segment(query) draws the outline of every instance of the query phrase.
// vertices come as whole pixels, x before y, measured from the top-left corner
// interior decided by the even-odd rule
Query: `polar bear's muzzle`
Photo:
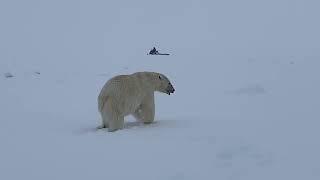
[[[169,83],[168,87],[166,88],[166,92],[169,96],[171,94],[169,93],[174,93],[175,90],[171,83]]]

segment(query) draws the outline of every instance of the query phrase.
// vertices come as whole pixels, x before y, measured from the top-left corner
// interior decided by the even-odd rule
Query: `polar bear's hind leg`
[[[98,126],[97,129],[99,129],[108,128],[109,126],[109,117],[108,113],[109,109],[108,111],[107,106],[104,106],[104,107],[101,113],[102,121],[102,125]]]
[[[115,131],[119,129],[123,129],[124,125],[124,116],[120,115],[115,106],[115,104],[113,104],[113,100],[112,98],[108,98],[107,102],[105,103],[101,114],[102,114],[103,124],[105,128],[108,128],[108,131],[111,132]]]
[[[108,131],[111,132],[113,132],[117,130],[125,128],[124,127],[124,117],[122,116],[118,116],[120,115],[113,114],[108,123],[109,123]]]

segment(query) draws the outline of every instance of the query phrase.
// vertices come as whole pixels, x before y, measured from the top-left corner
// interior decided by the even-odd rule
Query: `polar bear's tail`
[[[109,96],[107,96],[99,95],[98,100],[98,108],[99,112],[102,112],[102,110],[104,106],[104,105],[107,100]]]

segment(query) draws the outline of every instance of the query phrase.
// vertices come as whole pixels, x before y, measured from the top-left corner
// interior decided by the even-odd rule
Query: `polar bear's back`
[[[120,113],[127,114],[135,110],[140,103],[142,99],[145,95],[144,88],[140,85],[142,84],[138,78],[135,77],[137,76],[131,75],[120,75],[112,78],[108,81],[106,83],[102,89],[99,95],[98,100],[99,111],[101,112],[103,108],[106,101],[111,97],[114,105],[117,110],[123,111]]]

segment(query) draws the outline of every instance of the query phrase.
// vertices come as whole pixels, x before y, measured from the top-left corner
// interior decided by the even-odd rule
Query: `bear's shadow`
[[[128,121],[130,122],[125,122],[124,129],[138,128],[143,127],[150,127],[155,126],[159,123],[157,121],[153,121],[155,122],[145,124],[145,123],[138,121]]]
[[[161,126],[164,127],[175,127],[179,126],[175,120],[157,120],[151,123],[145,124],[143,122],[134,120],[135,121],[126,121],[124,125],[124,130],[134,129],[143,128],[152,128]],[[72,133],[79,134],[85,134],[100,131],[107,131],[107,129],[106,128],[102,129],[97,129],[97,127],[87,127],[75,131]]]
[[[167,119],[158,119],[151,123],[146,123],[146,124],[140,121],[135,121],[137,120],[131,121],[126,121],[124,127],[124,129],[141,128],[152,128],[156,127],[173,128],[183,128],[187,126],[188,126],[186,122],[189,122],[184,120],[182,124],[181,121],[177,120]]]

